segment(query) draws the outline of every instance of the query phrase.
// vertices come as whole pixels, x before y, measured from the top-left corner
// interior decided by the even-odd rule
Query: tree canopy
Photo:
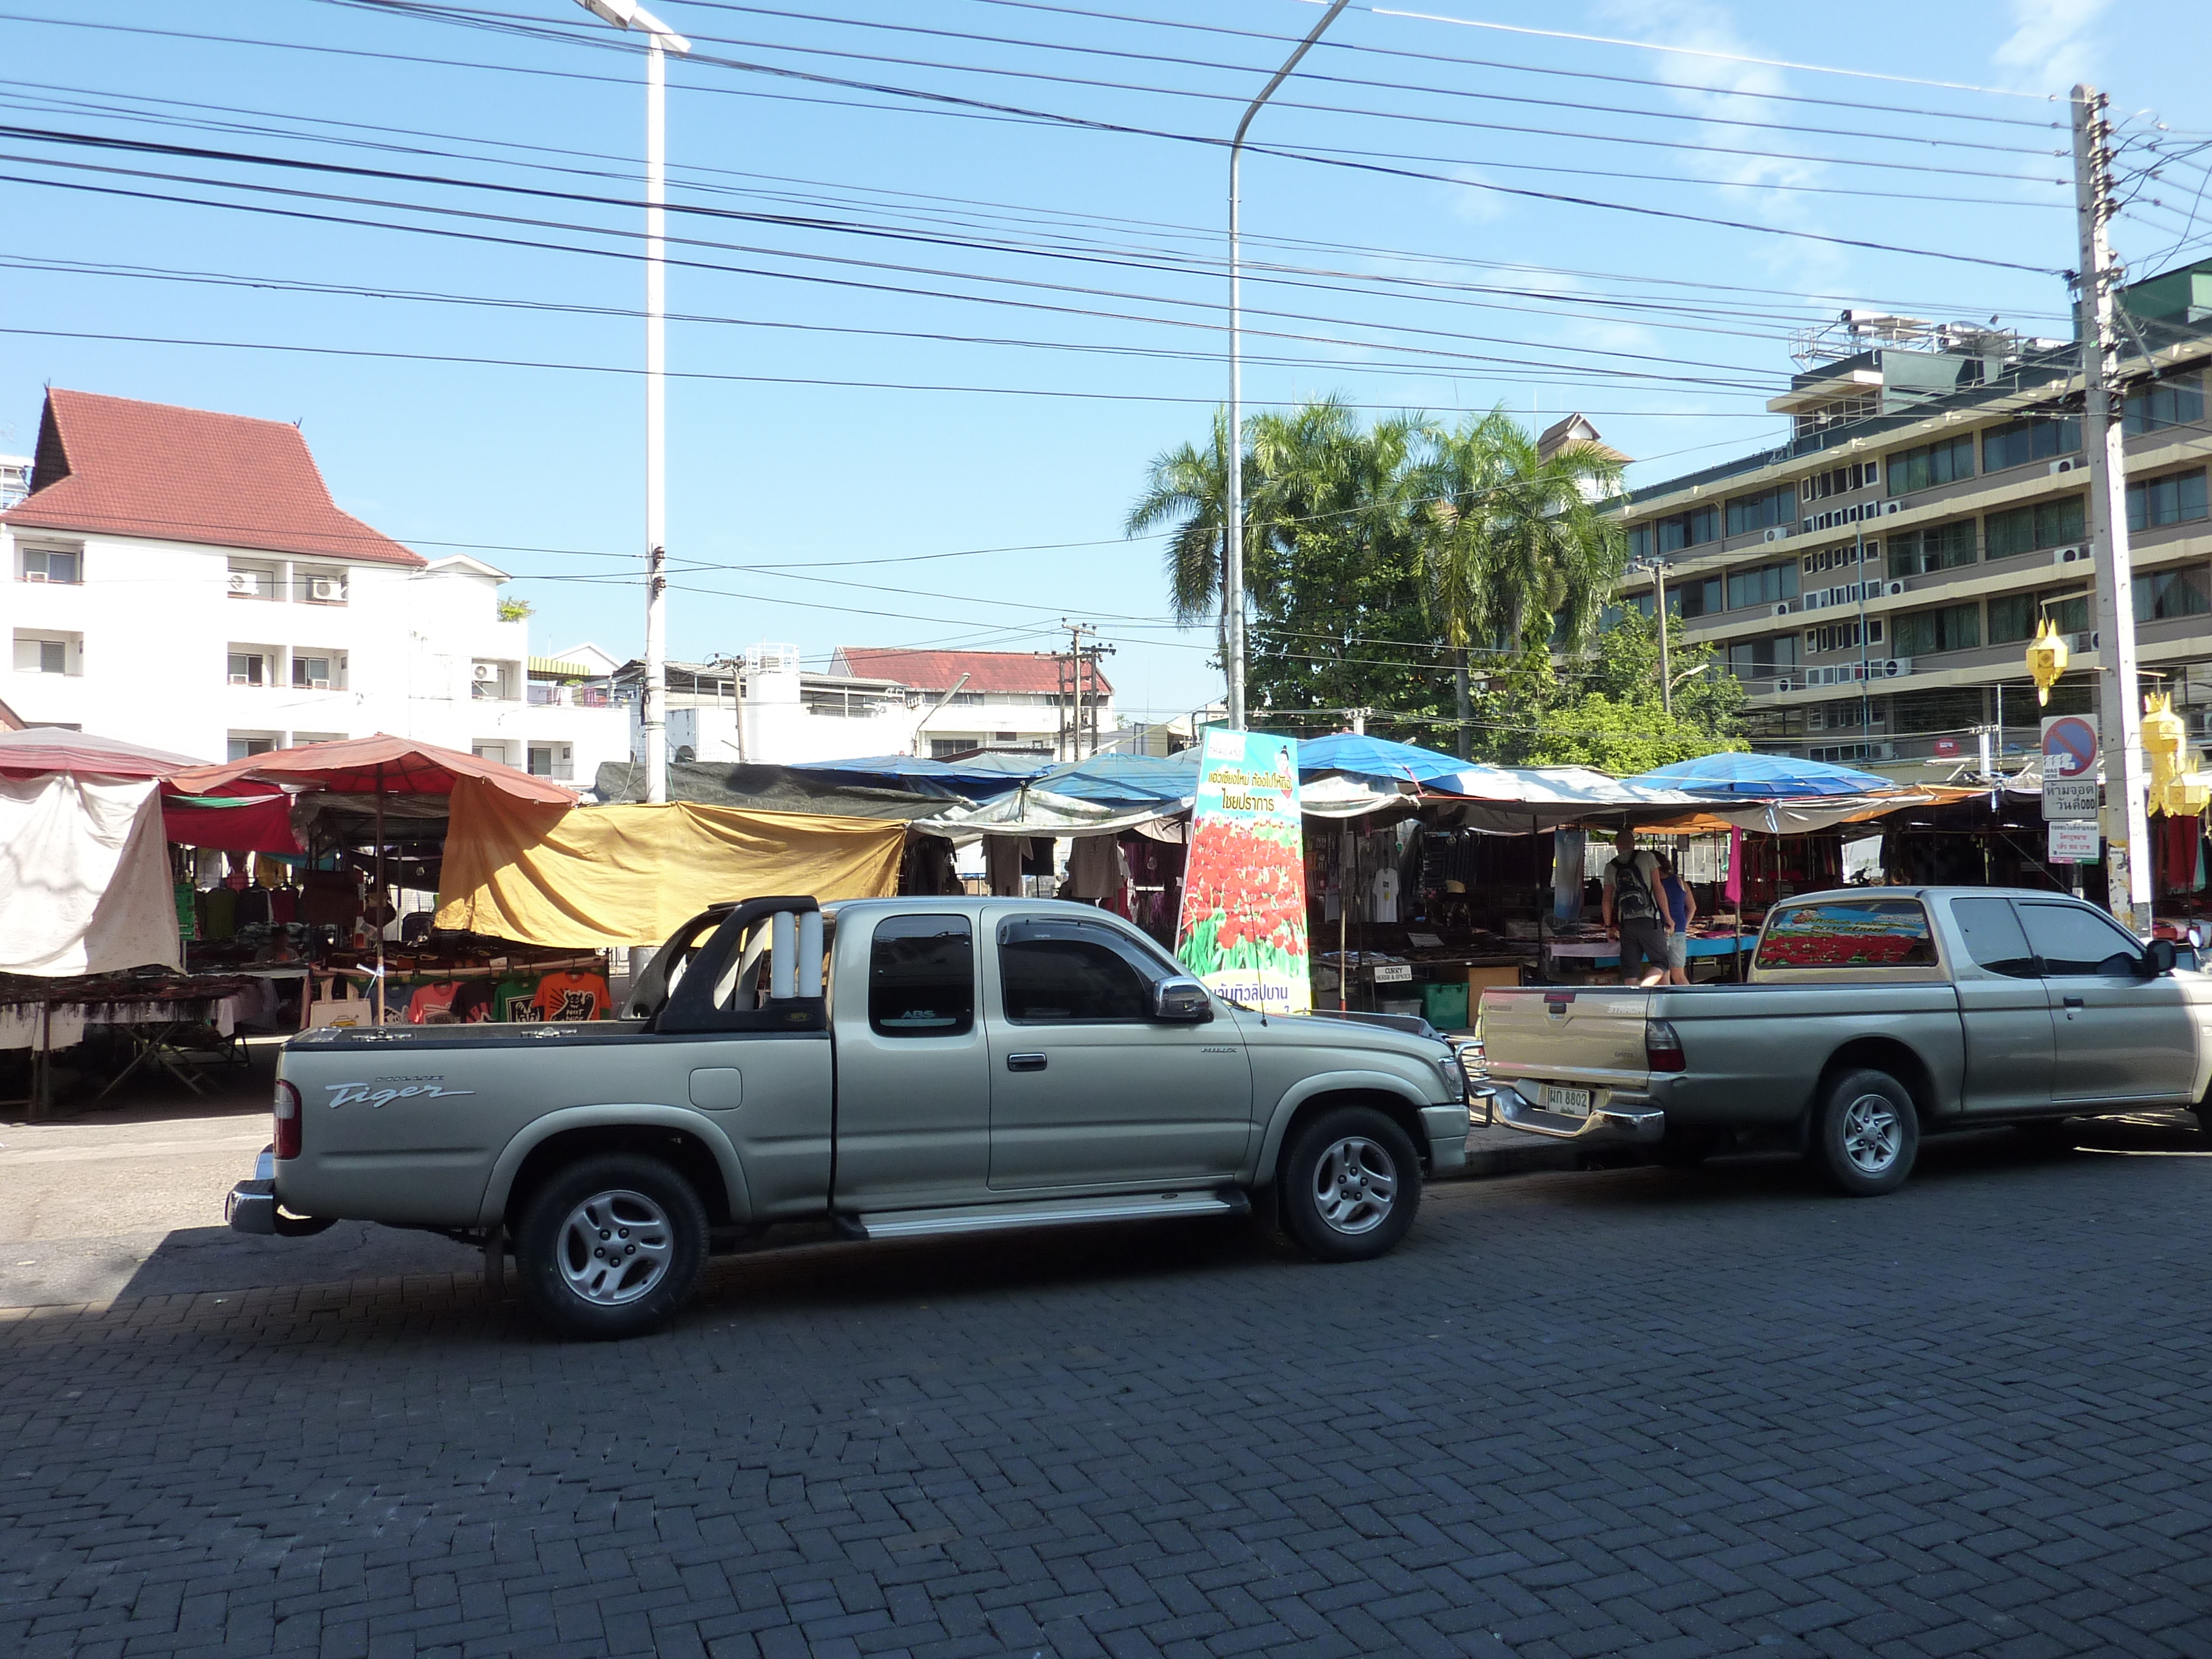
[[[1248,717],[1256,725],[1339,728],[1344,709],[1370,709],[1369,729],[1504,764],[1575,763],[1626,772],[1735,746],[1743,692],[1705,649],[1680,643],[1679,618],[1669,635],[1674,711],[1661,705],[1656,628],[1611,600],[1626,560],[1623,532],[1596,504],[1620,489],[1622,463],[1598,445],[1571,442],[1547,451],[1500,410],[1449,426],[1413,412],[1364,423],[1341,400],[1328,399],[1249,416],[1239,446],[1246,516]],[[1218,414],[1206,447],[1185,444],[1158,456],[1127,520],[1129,534],[1167,529],[1165,572],[1177,620],[1223,629],[1226,419]]]

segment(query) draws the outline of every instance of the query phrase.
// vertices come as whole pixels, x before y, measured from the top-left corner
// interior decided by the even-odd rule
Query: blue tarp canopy
[[[1438,751],[1347,732],[1300,741],[1297,756],[1302,778],[1328,773],[1342,773],[1423,783],[1468,770],[1469,763]]]
[[[841,781],[920,790],[923,793],[948,792],[979,799],[1015,787],[1029,772],[915,757],[894,755],[792,763],[789,769],[830,776]]]
[[[1897,790],[1895,781],[1842,766],[1784,756],[1724,751],[1657,768],[1626,781],[1632,784],[1685,791],[1704,797],[1758,799],[1830,798]]]
[[[1133,806],[1155,805],[1168,811],[1195,794],[1199,768],[1197,751],[1192,750],[1165,758],[1103,752],[1081,761],[1049,767],[1028,781],[1030,788],[1097,805]]]

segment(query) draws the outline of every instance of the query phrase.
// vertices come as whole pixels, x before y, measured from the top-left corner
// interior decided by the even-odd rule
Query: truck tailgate
[[[1491,988],[1482,993],[1480,1025],[1489,1075],[1509,1084],[1526,1079],[1586,1087],[1595,1091],[1644,1092],[1648,1080],[1644,1032],[1652,993],[1635,988]]]

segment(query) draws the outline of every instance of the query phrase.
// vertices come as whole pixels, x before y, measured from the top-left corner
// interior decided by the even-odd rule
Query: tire
[[[1386,1114],[1371,1108],[1352,1106],[1327,1111],[1296,1132],[1279,1166],[1278,1184],[1282,1222],[1295,1243],[1315,1260],[1334,1262],[1372,1260],[1394,1249],[1411,1226],[1419,1206],[1421,1181],[1418,1155],[1411,1139]]]
[[[1865,1068],[1844,1073],[1832,1082],[1814,1121],[1813,1153],[1832,1186],[1849,1196],[1876,1196],[1892,1192],[1909,1176],[1916,1159],[1920,1137],[1917,1113],[1910,1094],[1898,1080],[1886,1073]]]
[[[611,1341],[645,1334],[665,1325],[693,1295],[704,1268],[710,1231],[704,1206],[690,1182],[665,1162],[647,1156],[613,1152],[585,1158],[561,1170],[531,1196],[514,1233],[514,1254],[522,1298],[539,1318],[562,1336]],[[623,1252],[617,1261],[599,1254],[611,1248]]]

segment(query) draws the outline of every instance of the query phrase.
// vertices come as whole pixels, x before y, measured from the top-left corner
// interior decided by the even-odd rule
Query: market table
[[[1619,945],[1612,939],[1547,939],[1546,951],[1556,961],[1571,961],[1586,964],[1593,969],[1620,967]],[[1706,936],[1691,935],[1687,941],[1686,957],[1690,959],[1733,957],[1756,939],[1756,933],[1740,933],[1733,935]]]
[[[258,1006],[258,988],[239,975],[219,975],[142,980],[131,975],[97,975],[29,985],[19,978],[0,991],[0,1048],[28,1048],[32,1056],[30,1087],[27,1097],[0,1104],[27,1107],[32,1117],[42,1116],[51,1107],[52,1054],[81,1042],[90,1026],[155,1027],[151,1035],[132,1032],[138,1051],[101,1096],[149,1062],[184,1077],[173,1039],[185,1026],[210,1024],[222,1037],[233,1036],[239,1018]],[[198,1081],[183,1078],[197,1094]]]

